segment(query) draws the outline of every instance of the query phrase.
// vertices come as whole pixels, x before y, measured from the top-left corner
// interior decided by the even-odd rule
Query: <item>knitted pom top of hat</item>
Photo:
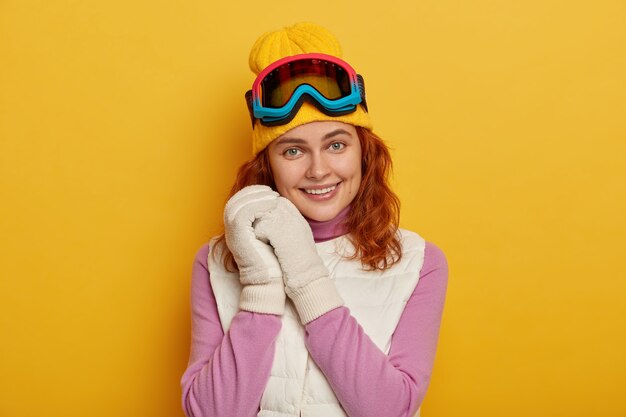
[[[340,43],[333,34],[323,27],[313,23],[304,22],[265,33],[258,38],[252,47],[249,57],[249,67],[256,76],[272,63],[288,56],[310,53],[322,53],[342,58],[342,51]],[[290,130],[300,125],[316,121],[337,121],[364,127],[371,130],[372,126],[369,114],[360,104],[353,113],[337,116],[331,116],[323,113],[310,103],[304,102],[296,115],[289,123],[275,126],[266,126],[255,120],[253,131],[253,154],[257,154],[264,149],[275,139]]]

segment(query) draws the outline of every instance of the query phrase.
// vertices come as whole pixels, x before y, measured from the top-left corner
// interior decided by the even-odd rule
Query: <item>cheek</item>
[[[362,179],[360,173],[360,171],[355,177],[353,183],[352,189],[351,190],[351,194],[352,196],[356,196],[360,188]]]
[[[283,188],[283,180],[284,176],[282,168],[280,163],[276,160],[273,152],[270,152],[270,156],[269,159],[271,172],[274,183],[276,187],[276,191],[280,193]]]
[[[282,196],[286,195],[295,184],[293,180],[294,176],[290,169],[286,166],[282,164],[272,164],[272,173],[277,190]]]
[[[351,190],[351,194],[352,196],[356,196],[360,188],[361,183],[362,179],[362,174],[361,163],[360,159],[354,162],[356,163],[353,166],[352,171],[354,175],[353,178],[353,185]]]
[[[343,173],[346,178],[349,178],[356,184],[357,188],[361,180],[361,162],[359,158],[353,158],[345,164],[342,168]]]

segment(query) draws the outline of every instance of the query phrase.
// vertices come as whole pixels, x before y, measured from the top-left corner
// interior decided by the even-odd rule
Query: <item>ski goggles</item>
[[[338,116],[354,112],[360,103],[367,110],[363,78],[348,63],[334,56],[316,53],[310,53],[287,57],[274,62],[260,73],[255,80],[251,89],[245,95],[253,126],[255,120],[259,120],[263,125],[272,126],[289,123],[296,115],[303,102],[307,101],[314,105],[322,112],[330,116]]]

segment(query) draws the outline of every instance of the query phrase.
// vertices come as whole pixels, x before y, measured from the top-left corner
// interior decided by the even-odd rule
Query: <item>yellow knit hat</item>
[[[322,53],[342,58],[342,51],[339,42],[327,29],[312,23],[299,23],[292,26],[266,33],[259,37],[253,46],[249,58],[249,67],[257,75],[265,68],[274,62],[288,56],[307,53]],[[253,152],[255,156],[266,147],[275,139],[290,130],[300,125],[315,121],[337,121],[372,129],[372,125],[368,114],[360,104],[355,111],[346,115],[336,116],[330,116],[323,113],[310,103],[304,102],[295,117],[287,124],[275,126],[264,126],[256,119],[253,131]]]

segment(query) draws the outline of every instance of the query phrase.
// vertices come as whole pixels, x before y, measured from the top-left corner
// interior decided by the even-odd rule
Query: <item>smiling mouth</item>
[[[338,185],[339,184],[334,184],[334,185],[323,188],[310,189],[308,188],[302,188],[302,190],[308,194],[318,195],[322,195],[327,194],[335,190]]]

